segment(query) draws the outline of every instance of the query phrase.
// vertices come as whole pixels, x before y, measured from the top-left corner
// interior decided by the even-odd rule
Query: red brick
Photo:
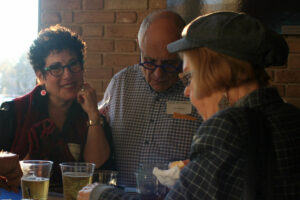
[[[103,7],[103,0],[84,0],[83,6],[84,4],[84,9],[88,10],[91,9],[89,10],[102,9]]]
[[[285,85],[278,85],[272,84],[273,87],[276,87],[281,97],[282,95],[282,97],[285,96]]]
[[[138,31],[139,27],[136,25],[106,25],[104,33],[105,37],[110,38],[130,38],[135,39],[137,36]]]
[[[109,84],[111,80],[111,79],[107,80],[102,80],[102,92],[106,92],[105,91]]]
[[[113,23],[115,19],[114,12],[98,12],[92,11],[94,12],[76,12],[74,16],[74,22],[77,23]]]
[[[130,10],[143,9],[147,9],[147,0],[106,0],[104,1],[105,9],[126,9]]]
[[[101,54],[97,53],[87,53],[85,60],[85,67],[88,68],[93,68],[101,66],[102,62],[102,58]]]
[[[57,12],[44,12],[42,15],[42,23],[45,24],[52,24],[52,25],[56,24],[61,23],[61,17],[59,13]]]
[[[119,23],[135,23],[137,19],[137,15],[136,12],[120,12],[116,13],[116,22]]]
[[[286,88],[286,96],[289,97],[300,97],[300,85],[288,85]]]
[[[286,39],[289,46],[290,53],[300,53],[300,37],[290,37]]]
[[[275,72],[275,82],[278,83],[300,83],[300,71],[292,70],[279,70]]]
[[[84,26],[83,31],[83,36],[101,37],[103,36],[103,26],[101,25],[91,24],[93,25],[88,25]]]
[[[81,9],[81,0],[41,0],[41,9],[44,10],[76,10]]]
[[[137,63],[139,59],[139,55],[135,55],[121,54],[107,54],[103,55],[103,65],[106,66],[121,66],[119,67],[129,66]]]
[[[167,6],[167,0],[149,0],[149,8],[151,9],[155,8],[153,9],[165,9]]]
[[[118,52],[134,52],[136,48],[136,44],[135,40],[115,40],[115,51]]]
[[[97,93],[97,100],[98,102],[102,100],[104,95],[104,93]]]
[[[140,26],[141,23],[148,14],[150,14],[150,11],[149,10],[145,10],[147,11],[137,12],[137,24],[139,24]]]
[[[284,100],[291,104],[296,106],[296,107],[300,108],[300,98],[284,98]]]
[[[114,67],[113,69],[113,73],[114,75],[118,73],[120,71],[129,66],[123,66],[121,67]]]
[[[72,23],[73,19],[73,15],[72,11],[64,11],[61,13],[62,17],[62,23]]]
[[[85,40],[87,44],[87,51],[90,52],[108,52],[113,51],[113,40],[109,40],[95,39],[85,39]]]
[[[85,70],[85,77],[87,77],[89,79],[111,79],[112,77],[112,69],[110,68],[89,68]]]
[[[91,78],[84,80],[89,84],[90,84],[91,87],[95,89],[97,94],[102,92],[102,81],[98,79],[89,79]]]
[[[73,25],[75,26],[68,24],[57,23],[53,24],[41,24],[41,27],[39,28],[43,29],[51,27],[49,26],[54,26],[58,24],[65,27],[69,29],[73,32],[77,34],[81,37],[81,33],[82,33],[81,28],[82,27],[78,26]]]
[[[291,68],[296,68],[300,69],[300,54],[290,54],[288,60],[288,67]]]
[[[77,33],[78,35],[82,35],[82,30],[80,26],[70,25],[63,25],[68,28],[73,32]]]

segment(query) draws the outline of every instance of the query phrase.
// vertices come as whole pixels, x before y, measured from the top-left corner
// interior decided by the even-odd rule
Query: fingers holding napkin
[[[156,167],[154,167],[153,171],[153,175],[154,174],[161,184],[167,186],[169,188],[171,188],[179,178],[180,170],[178,166],[171,168],[167,170],[163,170],[159,169]]]
[[[154,167],[153,172],[153,173],[162,185],[164,185],[170,188],[174,185],[179,178],[181,169],[189,163],[189,160],[186,160],[182,161],[175,161],[169,164],[169,169],[167,170],[162,170],[157,167]]]

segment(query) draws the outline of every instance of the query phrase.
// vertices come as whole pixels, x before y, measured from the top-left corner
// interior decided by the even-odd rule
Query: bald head
[[[169,53],[167,49],[167,45],[172,42],[179,39],[181,36],[181,32],[185,24],[182,18],[177,14],[173,12],[164,10],[152,13],[145,18],[140,27],[138,38],[139,45],[141,53],[141,63],[145,63],[146,63],[147,67],[143,64],[141,68],[143,72],[145,79],[153,89],[158,92],[164,92],[178,81],[178,72],[181,71],[180,59],[176,53]],[[170,70],[165,70],[167,65]],[[153,69],[154,65],[156,67]]]
[[[182,17],[178,14],[172,11],[164,10],[159,10],[161,11],[156,11],[149,14],[142,22],[139,29],[138,36],[138,42],[140,46],[141,44],[141,43],[150,25],[157,21],[162,20],[164,20],[168,22],[168,24],[172,24],[175,30],[174,34],[179,35],[180,38],[181,32],[186,24]]]

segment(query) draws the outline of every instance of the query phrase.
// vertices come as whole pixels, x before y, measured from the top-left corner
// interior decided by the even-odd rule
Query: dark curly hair
[[[76,54],[78,59],[81,64],[83,64],[84,57],[86,49],[85,43],[79,36],[79,35],[73,32],[69,29],[60,25],[56,25],[42,30],[39,34],[37,40],[36,38],[30,48],[29,55],[29,59],[32,66],[35,72],[40,70],[44,75],[45,59],[51,52],[56,51],[68,50]]]

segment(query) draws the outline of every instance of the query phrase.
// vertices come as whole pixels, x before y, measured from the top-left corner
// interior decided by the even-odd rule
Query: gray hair
[[[186,24],[186,23],[182,17],[178,14],[175,12],[168,10],[158,10],[160,11],[155,11],[151,13],[147,16],[145,17],[140,26],[138,34],[138,42],[140,46],[141,44],[141,42],[146,32],[152,23],[156,20],[166,18],[164,19],[169,19],[175,24],[178,29],[178,34],[181,34],[181,32],[185,26]]]

